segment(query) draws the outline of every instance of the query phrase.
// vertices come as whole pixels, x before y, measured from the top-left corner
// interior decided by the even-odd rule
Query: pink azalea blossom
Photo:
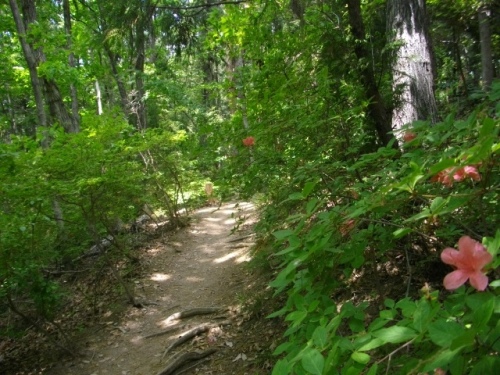
[[[482,180],[481,179],[481,177],[476,167],[474,166],[467,166],[460,168],[455,171],[453,177],[455,181],[461,181],[466,178],[468,177],[476,181]]]
[[[448,168],[442,171],[441,171],[437,174],[431,178],[431,182],[439,182],[446,186],[451,187],[453,184],[453,180],[452,176],[453,170],[452,168]]]
[[[255,142],[255,138],[251,136],[248,137],[242,140],[244,146],[249,147],[250,147],[254,146]]]
[[[413,140],[417,137],[416,133],[415,133],[411,131],[406,131],[403,135],[403,139],[405,143],[409,142]]]
[[[454,266],[456,270],[448,274],[444,279],[443,283],[446,289],[450,290],[454,290],[461,286],[468,280],[473,287],[480,291],[485,290],[488,284],[488,277],[484,274],[483,269],[486,265],[492,261],[493,257],[487,251],[483,245],[467,236],[462,236],[458,243],[458,250],[451,248],[445,248],[441,254],[441,260],[445,263]]]
[[[462,181],[466,178],[470,178],[476,181],[480,181],[481,177],[476,167],[477,166],[464,166],[466,167],[455,168],[448,168],[441,171],[437,174],[431,178],[431,182],[439,182],[446,186],[451,187],[454,181],[458,182]]]

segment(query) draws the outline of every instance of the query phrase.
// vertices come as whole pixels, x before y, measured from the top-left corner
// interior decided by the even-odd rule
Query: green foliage
[[[180,225],[179,208],[200,203],[204,181],[213,181],[218,195],[259,196],[264,207],[258,229],[261,233],[272,233],[276,243],[270,261],[279,272],[271,285],[288,300],[275,314],[290,323],[273,374],[342,374],[426,371],[441,367],[452,373],[487,373],[497,362],[490,354],[497,351],[498,281],[479,297],[464,287],[455,294],[437,293],[446,270],[437,257],[442,248],[453,246],[462,234],[481,239],[495,257],[499,249],[498,162],[499,85],[495,82],[490,93],[478,92],[481,62],[476,13],[479,0],[428,1],[437,66],[437,93],[442,113],[455,113],[432,128],[424,122],[411,125],[416,138],[404,144],[401,151],[380,147],[370,116],[360,71],[370,65],[385,102],[392,103],[390,58],[383,1],[361,2],[367,46],[371,56],[357,60],[345,2],[257,1],[202,8],[172,9],[183,2],[172,1],[157,7],[127,1],[70,3],[73,24],[71,36],[63,28],[60,2],[37,2],[38,21],[29,28],[28,39],[45,52],[46,60],[37,68],[40,76],[57,82],[65,104],[72,102],[69,85],[77,87],[82,124],[80,134],[65,134],[58,126],[39,130],[28,72],[7,5],[0,5],[2,59],[0,97],[0,162],[0,303],[9,297],[26,302],[22,307],[51,319],[65,293],[47,270],[72,266],[75,259],[106,235],[115,237],[111,255],[120,260],[128,253],[121,234],[115,231],[117,222],[134,220],[146,203],[165,212],[171,222]],[[138,133],[122,119],[133,121],[143,103],[146,110],[148,130]],[[498,25],[492,24],[493,61],[498,62]],[[106,115],[92,116],[98,97]],[[45,137],[51,147],[42,150],[34,134]],[[68,66],[68,55],[75,52],[78,67]],[[256,142],[246,147],[241,140],[251,136]],[[495,272],[500,261],[496,257],[488,271]],[[386,279],[399,286],[385,291]],[[431,288],[418,294],[424,282]],[[121,114],[113,112],[119,103]]]
[[[285,334],[286,341],[276,349],[274,354],[281,356],[272,374],[329,374],[335,371],[342,374],[379,373],[415,374],[428,372],[440,368],[453,374],[491,372],[500,363],[497,357],[499,305],[498,281],[490,282],[490,290],[480,293],[462,286],[456,293],[440,292],[442,279],[447,271],[445,267],[440,267],[439,253],[446,247],[450,247],[464,234],[483,239],[491,254],[497,255],[500,232],[497,227],[500,214],[498,203],[499,193],[498,135],[500,128],[498,118],[489,117],[481,111],[462,121],[450,117],[433,127],[424,122],[414,124],[412,130],[416,135],[415,139],[404,144],[402,153],[390,148],[381,148],[376,152],[363,154],[355,161],[315,164],[319,181],[300,178],[300,169],[295,174],[304,187],[280,203],[292,212],[273,234],[276,240],[272,256],[279,265],[279,273],[271,284],[277,294],[286,293],[286,305],[269,317],[283,317],[289,327]],[[390,278],[382,269],[383,264],[402,269],[394,282],[401,286],[392,293],[384,291],[384,278]],[[480,175],[480,180],[455,177],[464,166],[473,166]],[[355,296],[358,287],[364,287],[363,294],[373,298],[359,301]],[[411,275],[418,272],[429,275],[423,280],[413,280]],[[487,270],[495,270],[499,261],[496,257]],[[357,283],[366,275],[369,285]],[[423,272],[428,267],[437,269],[435,273]],[[449,181],[435,176],[451,176]],[[336,172],[336,179],[327,177]]]
[[[142,212],[144,204],[163,208],[172,222],[176,224],[181,199],[182,185],[190,181],[189,164],[184,163],[179,150],[179,145],[185,137],[183,133],[153,132],[138,133],[118,116],[99,116],[87,115],[83,117],[82,132],[68,135],[58,128],[47,129],[44,134],[51,139],[50,147],[42,150],[33,140],[26,138],[17,138],[10,144],[2,144],[0,151],[0,172],[2,176],[0,208],[0,278],[2,298],[28,296],[34,303],[36,313],[49,317],[54,315],[63,296],[56,279],[51,278],[49,270],[72,267],[75,261],[94,244],[99,243],[103,237],[112,236],[114,245],[112,252],[117,257],[127,256],[127,250],[119,236],[121,223],[132,223]]]

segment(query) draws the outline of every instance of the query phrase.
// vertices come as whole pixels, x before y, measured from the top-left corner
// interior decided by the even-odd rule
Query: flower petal
[[[456,266],[459,261],[459,256],[460,256],[459,252],[455,249],[451,248],[447,248],[442,251],[441,256],[441,260],[445,263],[451,265]]]
[[[469,279],[470,283],[473,287],[479,291],[484,291],[488,285],[488,277],[481,272],[476,272],[472,274],[471,274]]]
[[[465,172],[464,168],[460,168],[456,170],[453,175],[453,179],[456,181],[462,181],[465,177]]]
[[[479,242],[474,240],[468,236],[464,236],[460,238],[458,245],[461,254],[461,258],[463,265],[468,267],[475,271],[481,271],[484,267],[486,265],[491,262],[493,258],[491,254],[487,252],[486,248]],[[455,265],[461,268],[456,263]]]
[[[493,256],[483,248],[483,250],[476,251],[474,258],[474,265],[473,265],[475,270],[480,271],[489,263],[493,260]]]
[[[476,167],[472,166],[468,166],[464,167],[464,173],[469,177],[474,180],[479,181],[481,180],[481,177]]]
[[[459,269],[459,270],[454,271],[445,276],[443,283],[444,287],[448,290],[454,290],[456,289],[465,283],[469,277],[468,273],[464,271]]]
[[[474,240],[468,236],[463,236],[459,239],[458,243],[458,247],[459,251],[468,257],[472,257],[474,253],[474,251],[478,242]]]

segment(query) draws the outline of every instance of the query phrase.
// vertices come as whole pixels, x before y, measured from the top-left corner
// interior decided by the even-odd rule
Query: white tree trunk
[[[96,79],[95,84],[96,93],[97,109],[97,113],[99,116],[102,115],[103,111],[102,106],[102,100],[100,86],[98,79],[97,81]]]
[[[427,30],[427,21],[425,7],[425,0],[388,0],[388,31],[393,37],[392,41],[397,44],[393,67],[393,89],[395,100],[395,106],[392,116],[392,127],[397,137],[401,139],[401,128],[417,120],[428,120],[434,123],[438,121],[437,107],[434,95],[434,69],[429,38]]]

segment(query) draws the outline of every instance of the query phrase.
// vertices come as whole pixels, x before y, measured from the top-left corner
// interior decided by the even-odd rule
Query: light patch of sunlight
[[[141,324],[139,322],[135,321],[128,321],[125,325],[126,329],[129,330],[139,329],[141,326]]]
[[[240,256],[241,257],[236,258],[236,263],[239,264],[246,262],[249,262],[251,260],[251,256],[247,253]]]
[[[199,282],[204,280],[203,278],[195,277],[187,277],[186,280],[192,282]]]
[[[218,263],[219,264],[225,262],[234,258],[236,263],[241,263],[250,260],[250,258],[248,254],[247,253],[247,249],[239,249],[241,250],[236,250],[228,254],[218,258],[213,261],[214,263]]]
[[[167,274],[159,273],[154,273],[151,277],[150,279],[154,281],[164,281],[169,280],[172,276]]]
[[[208,208],[204,208],[197,210],[197,211],[201,213],[207,213],[212,211],[215,209],[212,207],[206,207]]]
[[[153,248],[151,248],[146,251],[150,254],[154,254],[152,255],[159,253],[161,250],[161,248],[157,247]]]
[[[204,218],[204,220],[213,222],[217,222],[221,220],[220,218]]]
[[[162,328],[166,328],[171,327],[177,325],[180,321],[180,320],[177,314],[174,314],[169,317],[165,319],[158,323],[158,325]]]
[[[140,343],[142,346],[143,342],[142,341],[143,337],[139,335],[140,336],[137,336],[133,337],[130,341],[131,343],[139,345]]]

